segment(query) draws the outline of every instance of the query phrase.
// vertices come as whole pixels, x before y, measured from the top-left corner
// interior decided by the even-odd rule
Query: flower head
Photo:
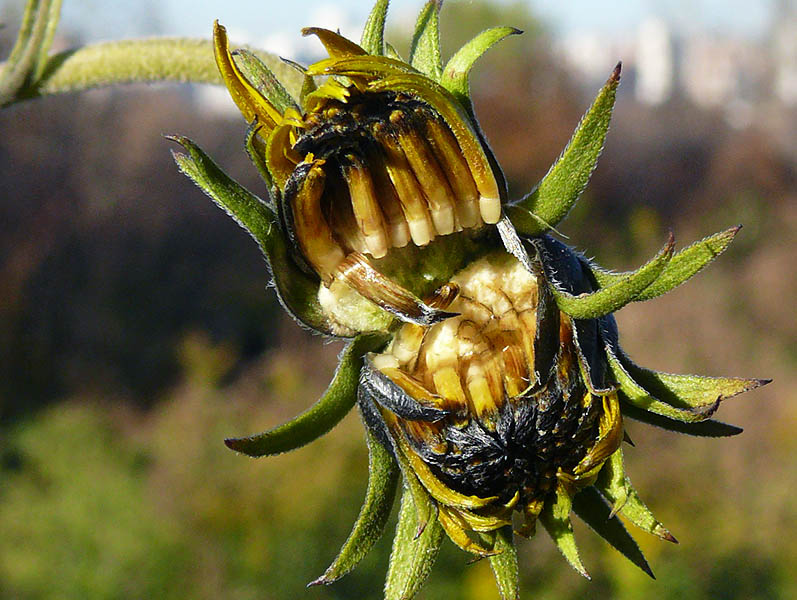
[[[676,253],[672,237],[654,258],[634,272],[614,273],[602,269],[549,234],[580,196],[603,146],[621,73],[617,65],[557,162],[531,193],[510,203],[502,173],[479,128],[468,94],[468,73],[474,61],[494,43],[520,31],[506,27],[489,29],[467,44],[443,66],[439,53],[438,2],[429,2],[420,15],[408,63],[382,41],[387,1],[378,1],[358,45],[324,28],[304,29],[322,41],[330,57],[300,70],[304,85],[295,99],[252,52],[230,51],[223,26],[214,25],[216,63],[232,97],[250,125],[245,147],[267,183],[268,199],[264,202],[234,183],[191,141],[177,136],[189,155],[175,154],[179,167],[254,236],[267,257],[281,302],[298,321],[320,333],[351,339],[328,391],[312,409],[283,426],[252,437],[226,440],[229,447],[255,457],[299,447],[331,429],[356,402],[367,428],[371,465],[366,501],[349,539],[327,572],[313,583],[331,583],[352,569],[383,531],[401,476],[404,492],[386,589],[387,597],[411,598],[426,578],[445,534],[463,550],[490,560],[503,597],[517,598],[517,560],[512,532],[531,537],[539,521],[572,565],[587,576],[576,549],[569,515],[573,512],[648,574],[649,566],[616,515],[621,514],[643,530],[670,541],[675,540],[643,504],[624,473],[622,449],[625,417],[696,435],[725,436],[742,430],[711,419],[723,399],[762,385],[764,380],[673,375],[640,368],[623,353],[612,313],[629,302],[651,299],[683,283],[729,246],[739,227],[710,236]]]

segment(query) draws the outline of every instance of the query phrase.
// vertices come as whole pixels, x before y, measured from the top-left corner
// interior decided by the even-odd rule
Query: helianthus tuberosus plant
[[[398,491],[402,501],[385,590],[386,598],[411,598],[420,589],[446,536],[466,552],[490,562],[503,598],[518,598],[517,536],[532,537],[540,524],[578,573],[588,576],[577,551],[570,519],[573,512],[636,565],[650,574],[648,563],[617,516],[664,540],[676,541],[643,503],[625,473],[623,463],[624,419],[631,418],[692,435],[729,436],[742,430],[712,419],[722,400],[762,385],[765,380],[667,374],[637,366],[622,350],[613,314],[627,303],[652,299],[685,282],[725,250],[740,229],[734,226],[676,252],[672,235],[658,254],[635,272],[615,273],[598,266],[556,239],[554,227],[565,217],[585,187],[603,146],[620,78],[619,64],[611,73],[559,158],[530,194],[511,201],[502,172],[479,127],[469,96],[468,74],[476,59],[498,41],[521,32],[508,26],[486,29],[443,63],[439,48],[438,2],[428,2],[419,16],[407,61],[382,39],[388,0],[377,1],[358,44],[324,28],[307,28],[302,34],[318,36],[329,57],[306,67],[242,49],[231,50],[223,25],[214,24],[212,51],[220,77],[249,125],[244,146],[266,183],[263,199],[237,185],[195,143],[181,136],[171,136],[186,152],[173,154],[179,168],[253,236],[266,256],[281,303],[300,324],[326,336],[349,339],[329,389],[314,406],[291,422],[261,434],[225,441],[230,448],[251,456],[273,455],[299,447],[328,432],[355,404],[363,417],[371,456],[366,500],[349,537],[327,571],[312,583],[329,585],[352,570],[382,534]],[[20,40],[5,66],[0,93],[3,104],[53,91],[118,82],[122,74],[96,75],[90,51],[62,57],[46,55],[55,2],[31,2]],[[127,79],[215,80],[202,58],[169,73],[154,60],[138,70],[127,65]],[[172,47],[200,56],[211,47],[171,40]],[[94,75],[78,81],[77,56]],[[136,47],[139,53],[160,52],[156,41]]]

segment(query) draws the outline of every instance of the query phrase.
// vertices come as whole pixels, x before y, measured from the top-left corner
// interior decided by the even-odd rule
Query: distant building
[[[701,36],[689,38],[685,41],[682,66],[682,84],[686,96],[696,104],[703,107],[714,107],[729,103],[738,93],[738,65],[734,59],[734,44],[728,40],[718,40]]]
[[[782,103],[788,106],[797,106],[797,6],[789,0],[782,0],[778,4],[772,32],[772,55],[774,71],[773,76],[773,93]]]
[[[636,78],[635,95],[639,101],[648,104],[660,104],[668,100],[672,93],[674,82],[674,56],[672,38],[670,28],[664,20],[657,17],[650,17],[641,24],[637,33],[635,62],[636,66]]]

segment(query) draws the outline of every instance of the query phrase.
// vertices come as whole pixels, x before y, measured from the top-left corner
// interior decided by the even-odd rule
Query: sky
[[[355,34],[367,15],[371,1],[355,0],[143,0],[136,2],[117,0],[64,0],[63,24],[69,28],[81,27],[87,41],[139,36],[153,33],[178,36],[209,37],[212,21],[217,18],[225,24],[233,37],[242,42],[261,42],[267,40],[277,46],[268,49],[277,51],[288,50],[279,46],[296,37],[300,28],[311,24],[341,28],[343,33]],[[544,20],[555,33],[567,34],[576,31],[595,31],[613,33],[629,31],[648,16],[653,15],[664,17],[680,30],[700,30],[759,38],[765,36],[775,0],[614,0],[609,11],[607,3],[594,0],[528,0],[533,13]],[[392,0],[390,19],[412,21],[422,5],[422,0]],[[7,4],[21,5],[22,0],[0,0],[0,6]],[[452,4],[469,0],[448,0]],[[448,15],[456,13],[449,7]]]

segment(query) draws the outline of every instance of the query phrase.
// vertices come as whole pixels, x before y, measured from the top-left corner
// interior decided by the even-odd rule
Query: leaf
[[[515,203],[506,207],[507,213],[519,232],[526,235],[538,235],[554,227],[564,219],[585,188],[601,154],[611,118],[617,89],[620,79],[621,66],[619,63],[580,122],[567,146],[559,158],[531,193]]]
[[[412,496],[405,488],[402,498],[398,521],[385,588],[385,600],[411,600],[418,592],[428,576],[437,557],[443,538],[444,530],[434,515],[418,537],[415,536],[418,529],[417,513],[414,506]]]
[[[271,71],[255,54],[246,49],[237,49],[232,54],[235,62],[244,76],[258,92],[270,102],[279,113],[283,114],[289,109],[299,110],[296,102]]]
[[[698,408],[717,403],[742,393],[758,388],[771,382],[767,379],[753,379],[670,374],[651,370],[636,365],[624,353],[619,352],[617,358],[628,373],[639,385],[656,398],[669,405],[680,408]]]
[[[675,254],[657,279],[637,296],[633,301],[645,301],[666,293],[685,282],[700,271],[727,249],[740,229],[741,225],[705,238],[683,249]],[[599,285],[605,287],[613,284],[625,277],[629,273],[616,273],[605,271],[590,264],[590,269]]]
[[[560,484],[556,490],[555,500],[547,500],[538,518],[560,551],[574,569],[587,579],[591,578],[581,562],[576,544],[571,521],[569,517],[572,505],[572,499]]]
[[[385,42],[385,51],[384,55],[389,58],[399,61],[404,62],[403,58],[401,56],[394,46],[388,42]]]
[[[693,423],[686,423],[655,414],[636,407],[628,403],[623,403],[620,409],[624,416],[651,425],[674,432],[703,437],[727,437],[742,434],[742,428],[712,419]]]
[[[610,517],[610,508],[594,487],[589,486],[576,495],[573,500],[573,511],[600,536],[638,567],[652,578],[656,579],[639,547],[620,521],[616,516]]]
[[[665,417],[689,423],[703,421],[707,419],[715,412],[719,405],[718,401],[715,396],[709,404],[693,407],[679,408],[658,400],[632,378],[615,355],[612,349],[607,346],[606,353],[610,368],[620,388],[620,396],[624,401],[633,405],[638,408],[661,415]]]
[[[440,83],[473,115],[470,98],[469,79],[469,73],[475,62],[479,58],[496,43],[511,35],[517,35],[524,32],[514,27],[493,27],[482,32],[461,47],[448,61],[441,75]]]
[[[493,549],[500,552],[488,557],[492,569],[501,595],[502,600],[519,600],[519,575],[517,550],[514,543],[512,526],[510,525],[495,531],[495,540]]]
[[[251,124],[247,130],[245,142],[245,147],[247,154],[252,162],[255,166],[264,182],[269,196],[265,203],[272,213],[277,214],[277,208],[271,193],[273,183],[274,182],[265,159],[265,155],[266,147],[262,137],[258,135],[260,127],[256,122]]]
[[[612,503],[611,512],[611,517],[622,509],[628,498],[630,486],[629,482],[625,474],[622,449],[618,448],[607,460],[598,474],[595,485],[599,488],[605,497]]]
[[[441,4],[441,0],[428,0],[418,17],[410,49],[409,61],[411,65],[435,81],[440,81],[442,73],[442,59],[440,51],[439,12]]]
[[[664,540],[677,543],[674,537],[653,515],[640,498],[623,471],[621,464],[619,471],[610,464],[614,461],[614,456],[619,455],[619,450],[607,463],[608,468],[604,467],[598,475],[595,486],[609,502],[612,506],[609,517],[613,517],[617,513],[621,514],[639,528]],[[623,457],[620,455],[620,464]]]
[[[309,409],[294,419],[269,431],[249,437],[226,439],[225,443],[229,448],[253,457],[276,454],[292,450],[313,441],[333,428],[350,410],[356,402],[359,378],[365,354],[378,348],[387,341],[384,335],[361,334],[348,344],[341,355],[339,364],[332,381],[322,397]]]
[[[281,302],[288,312],[302,323],[317,331],[332,334],[329,323],[320,306],[317,297],[319,282],[299,269],[290,256],[290,250],[274,215],[264,202],[231,179],[197,146],[190,140],[182,136],[167,136],[167,138],[180,144],[188,151],[188,155],[172,152],[174,159],[181,171],[192,180],[256,240],[267,260]]]
[[[371,549],[382,534],[391,511],[397,487],[399,471],[397,464],[392,454],[376,437],[371,431],[365,430],[369,451],[369,477],[365,500],[353,529],[336,559],[323,575],[308,585],[330,584],[350,572]]]
[[[380,56],[385,55],[384,40],[384,33],[386,17],[388,9],[389,0],[377,0],[367,20],[362,33],[360,45],[368,54]]]
[[[413,504],[416,509],[416,521],[418,525],[416,536],[420,534],[435,514],[436,507],[429,494],[419,480],[408,461],[396,439],[388,430],[388,426],[370,393],[361,385],[358,389],[358,404],[365,424],[386,446],[390,446],[404,476],[404,486],[413,497]]]
[[[592,293],[586,293],[575,296],[565,291],[558,289],[555,282],[551,287],[558,306],[563,312],[576,319],[594,319],[613,313],[630,302],[644,289],[659,276],[672,256],[674,241],[672,234],[668,242],[655,257],[636,271],[629,274],[609,287],[602,288]]]

